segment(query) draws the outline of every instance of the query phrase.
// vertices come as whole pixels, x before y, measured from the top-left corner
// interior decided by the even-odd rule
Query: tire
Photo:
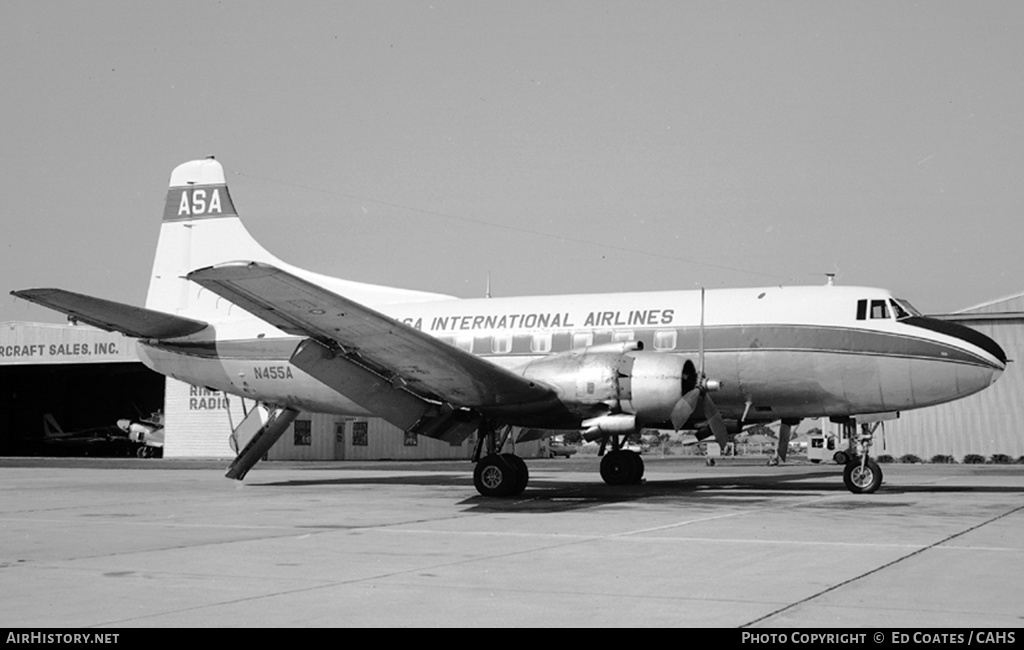
[[[645,472],[645,464],[640,454],[635,452],[628,452],[633,456],[636,467],[636,474],[634,477],[632,482],[637,484],[641,483]]]
[[[882,483],[882,471],[876,462],[869,457],[863,467],[859,461],[850,462],[845,465],[843,477],[847,489],[854,494],[868,494],[876,492]]]
[[[838,451],[833,455],[833,459],[836,464],[846,465],[853,461],[856,458],[844,451]]]
[[[511,495],[516,488],[518,477],[514,467],[507,459],[497,455],[490,455],[480,460],[477,464],[474,471],[474,484],[478,492],[484,497],[502,497]]]
[[[619,450],[610,452],[603,457],[600,471],[602,479],[609,485],[624,485],[638,482],[644,471],[642,461],[638,455],[632,452]]]
[[[516,474],[516,478],[513,490],[509,494],[515,496],[522,494],[527,486],[529,479],[529,471],[525,462],[519,457],[510,453],[501,454],[501,458],[505,459],[513,468]]]

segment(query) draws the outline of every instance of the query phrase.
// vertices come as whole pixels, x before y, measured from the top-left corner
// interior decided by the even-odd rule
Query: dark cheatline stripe
[[[989,361],[966,350],[922,337],[850,328],[789,325],[710,326],[705,332],[707,352],[747,352],[770,351],[813,352],[932,359],[960,362],[975,365],[992,366]],[[250,360],[288,360],[301,339],[296,336],[282,339],[258,339],[197,343],[159,344],[166,350],[201,358],[219,357]],[[923,318],[917,320],[939,325],[942,329],[914,324],[919,327],[957,337],[988,351],[1005,363],[1005,354],[991,339],[969,328]],[[514,335],[510,355],[491,353],[492,336],[475,336],[473,353],[482,356],[537,356],[530,349],[530,335]],[[676,353],[696,354],[700,337],[699,327],[677,328]],[[643,342],[645,350],[654,351],[654,333],[665,328],[635,329],[635,339]],[[570,333],[554,333],[550,353],[564,352],[570,348]],[[611,332],[595,332],[593,344],[610,342]]]
[[[950,322],[923,317],[910,317],[899,322],[913,326],[958,338],[989,352],[1005,366],[1007,359],[1004,350],[993,340],[984,334],[965,326]]]

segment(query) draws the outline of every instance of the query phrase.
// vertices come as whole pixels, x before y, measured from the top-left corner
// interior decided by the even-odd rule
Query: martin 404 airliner
[[[829,417],[844,423],[952,401],[982,390],[997,379],[1007,364],[1004,352],[994,341],[971,329],[922,316],[906,302],[881,289],[843,286],[781,287],[470,299],[354,282],[313,273],[280,261],[252,239],[237,215],[219,161],[210,158],[183,163],[171,175],[145,309],[47,287],[12,292],[18,297],[53,308],[81,321],[136,338],[140,357],[151,369],[179,380],[255,400],[264,413],[239,441],[238,454],[226,475],[240,480],[301,411],[380,417],[405,431],[457,443],[479,431],[474,457],[476,489],[484,496],[517,495],[527,487],[528,469],[518,456],[503,451],[508,440],[574,429],[601,443],[601,476],[609,485],[639,482],[645,469],[639,455],[623,447],[623,440],[643,427],[691,430],[724,443],[730,433],[756,423],[780,421],[781,453],[792,427],[803,418]],[[872,434],[863,427],[843,474],[846,486],[856,494],[877,491],[883,475],[869,455]]]

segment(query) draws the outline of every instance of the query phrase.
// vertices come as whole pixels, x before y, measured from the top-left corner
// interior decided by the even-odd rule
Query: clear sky
[[[493,295],[820,283],[832,271],[840,284],[887,287],[928,313],[947,312],[1024,291],[1024,37],[1024,2],[1008,1],[705,2],[701,1],[449,1],[149,2],[4,0],[0,5],[0,183],[2,222],[0,320],[63,321],[61,316],[8,296],[10,289],[55,286],[142,306],[170,170],[181,162],[213,154],[224,164],[236,206],[250,231],[279,258],[320,272],[365,281],[474,297],[483,296],[489,272]]]

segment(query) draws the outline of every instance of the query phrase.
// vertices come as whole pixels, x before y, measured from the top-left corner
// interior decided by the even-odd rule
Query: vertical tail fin
[[[223,168],[219,162],[211,157],[181,164],[172,171],[146,303],[147,308],[173,314],[181,314],[210,319],[216,316],[216,304],[199,298],[199,287],[187,281],[184,276],[194,269],[226,261],[237,260],[261,261],[274,264],[280,262],[252,238],[239,219],[226,184]]]
[[[245,318],[246,314],[237,308],[233,309],[221,298],[184,278],[192,271],[226,262],[244,261],[265,263],[297,275],[353,300],[371,305],[444,299],[452,298],[444,295],[355,282],[326,276],[298,268],[281,261],[261,246],[246,230],[237,213],[226,183],[223,168],[219,162],[210,157],[178,165],[171,175],[146,303],[148,309],[205,322],[222,322],[226,319]]]
[[[49,413],[45,413],[43,416],[43,420],[44,438],[57,437],[63,435],[63,431],[53,415]]]

